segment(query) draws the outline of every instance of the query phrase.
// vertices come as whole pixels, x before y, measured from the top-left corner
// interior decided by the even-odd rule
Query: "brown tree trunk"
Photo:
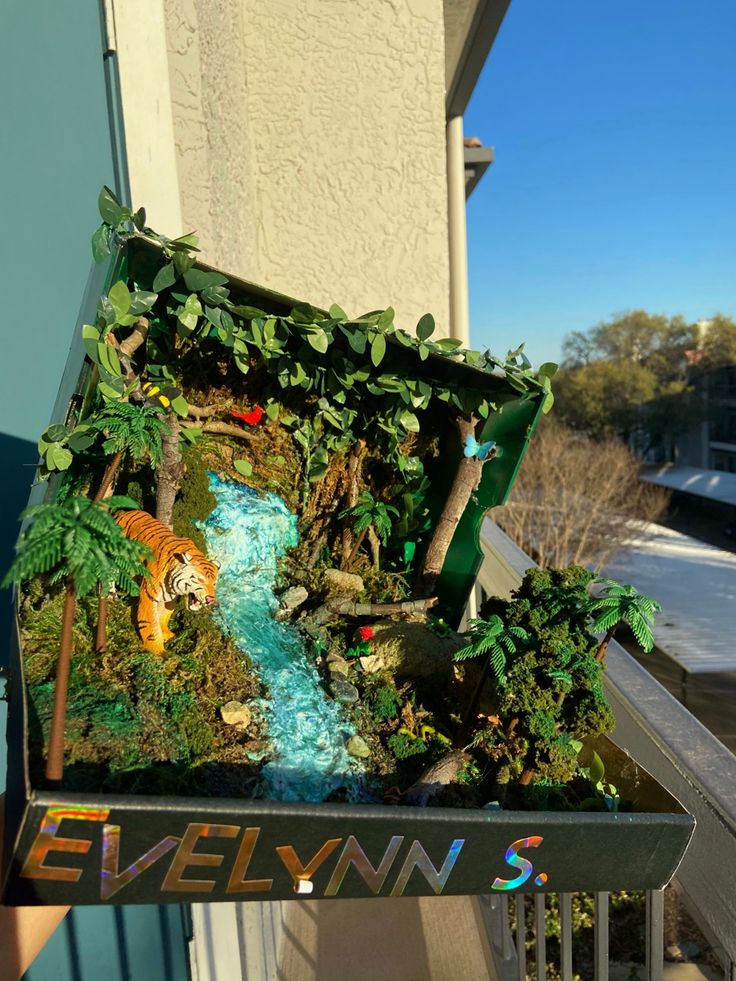
[[[482,474],[483,463],[475,457],[462,456],[454,480],[443,509],[428,545],[418,577],[418,594],[426,596],[433,592],[458,524],[473,493],[479,486]],[[461,417],[456,420],[461,448],[465,445],[466,435],[474,435],[477,420],[472,416],[469,421]]]
[[[534,775],[533,771],[525,769],[522,773],[519,779],[519,784],[522,786],[526,786],[530,784],[532,779]]]
[[[156,498],[156,518],[173,531],[173,509],[175,500],[184,471],[179,443],[180,425],[178,417],[172,412],[168,418],[168,432],[163,438],[163,448],[162,461],[157,471]]]
[[[357,554],[367,534],[367,528],[360,532],[360,533],[354,544],[352,549],[343,566],[343,571],[349,570],[349,569]]]
[[[356,442],[348,457],[348,466],[346,500],[346,508],[354,508],[359,498],[359,488],[362,466],[362,459],[366,450],[366,441],[361,439]],[[348,556],[350,556],[354,541],[353,532],[347,524],[342,530],[342,567],[345,568],[349,562]]]
[[[112,485],[119,469],[123,458],[123,450],[119,450],[109,459],[97,490],[93,498],[93,503],[99,503],[105,496]]]
[[[608,647],[618,625],[617,624],[610,628],[605,635],[596,653],[595,658],[599,663],[603,661]]]
[[[104,592],[105,587],[101,584],[100,589],[100,593],[98,601],[98,616],[96,629],[95,646],[96,653],[104,653],[106,649],[106,625],[108,609],[108,597]]]
[[[380,567],[380,539],[371,525],[367,530],[367,535],[372,558],[373,565],[375,570],[378,571]]]
[[[59,649],[51,726],[45,775],[47,783],[52,787],[60,786],[63,774],[64,752],[64,735],[71,653],[73,625],[76,605],[76,592],[73,580],[66,579],[66,592]]]

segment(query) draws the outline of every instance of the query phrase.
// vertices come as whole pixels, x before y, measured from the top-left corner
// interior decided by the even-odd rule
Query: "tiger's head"
[[[220,565],[217,561],[208,559],[200,553],[185,551],[174,556],[178,561],[176,567],[171,572],[167,585],[171,594],[178,596],[186,596],[188,609],[192,611],[198,611],[205,605],[212,605],[216,603],[215,591]]]

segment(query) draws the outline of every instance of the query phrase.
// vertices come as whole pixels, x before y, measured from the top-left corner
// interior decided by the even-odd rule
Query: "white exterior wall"
[[[233,273],[322,306],[338,301],[351,315],[392,304],[397,311],[397,322],[411,330],[424,311],[433,312],[442,333],[448,333],[448,295],[447,194],[445,149],[443,5],[438,0],[165,0],[171,86],[179,184],[184,225],[199,232],[205,260]]]

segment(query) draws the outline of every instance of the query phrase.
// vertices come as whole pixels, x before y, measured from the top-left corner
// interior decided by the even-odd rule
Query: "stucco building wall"
[[[338,302],[352,315],[391,304],[397,309],[397,322],[411,329],[422,314],[430,309],[446,334],[448,311],[447,191],[445,149],[443,4],[439,0],[216,0],[164,0],[179,184],[184,226],[198,230],[206,259],[232,272],[319,305]]]

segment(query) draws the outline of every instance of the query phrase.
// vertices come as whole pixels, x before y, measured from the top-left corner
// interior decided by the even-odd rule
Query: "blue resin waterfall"
[[[279,556],[298,541],[297,520],[279,496],[211,475],[211,488],[219,504],[203,525],[209,556],[221,563],[217,589],[220,620],[239,648],[249,656],[272,697],[264,706],[273,747],[273,760],[263,769],[273,799],[317,802],[324,799],[339,786],[355,787],[358,767],[344,748],[354,729],[341,715],[341,705],[327,698],[320,685],[317,670],[307,654],[302,636],[294,626],[272,619],[279,602],[273,592]]]

